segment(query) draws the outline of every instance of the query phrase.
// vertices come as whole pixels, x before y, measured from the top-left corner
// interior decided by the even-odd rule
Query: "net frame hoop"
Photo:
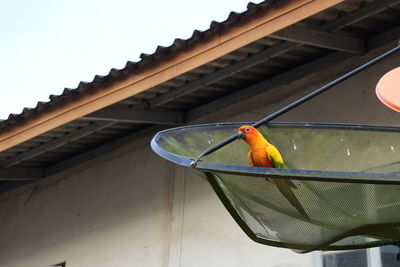
[[[157,144],[157,139],[161,136],[169,132],[174,131],[189,130],[199,128],[225,126],[231,126],[239,124],[248,126],[248,122],[240,123],[222,123],[185,126],[165,130],[160,132],[155,135],[151,142],[152,149],[160,156],[181,166],[190,167],[196,170],[204,172],[208,172],[225,173],[237,175],[248,175],[257,178],[265,178],[265,176],[280,179],[287,179],[313,181],[353,183],[376,184],[389,184],[400,185],[400,173],[357,172],[337,171],[308,170],[300,169],[284,169],[244,166],[214,163],[207,162],[200,160],[197,162],[196,166],[192,167],[193,158],[177,155],[166,151]],[[270,127],[278,126],[295,127],[326,129],[339,129],[367,131],[379,131],[398,132],[400,135],[400,127],[388,126],[380,126],[356,124],[336,124],[316,123],[302,122],[304,123],[282,122],[274,122],[265,124]]]

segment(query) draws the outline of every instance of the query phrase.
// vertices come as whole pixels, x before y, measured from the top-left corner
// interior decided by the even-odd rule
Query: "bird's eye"
[[[248,132],[250,131],[250,128],[246,128],[245,131]]]

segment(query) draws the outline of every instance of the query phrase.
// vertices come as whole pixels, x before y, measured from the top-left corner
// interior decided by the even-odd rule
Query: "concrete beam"
[[[83,153],[77,155],[48,167],[45,170],[46,176],[50,176],[65,170],[84,163],[92,160],[98,157],[116,149],[125,145],[128,143],[138,139],[139,138],[148,136],[153,135],[159,131],[163,130],[167,128],[166,126],[151,126],[142,130],[133,133],[126,136],[110,142]]]
[[[0,161],[0,166],[4,168],[10,167],[27,160],[40,155],[44,153],[55,149],[68,143],[83,137],[110,126],[117,122],[111,121],[101,121],[89,125],[60,137],[31,149],[11,157],[1,162]]]
[[[368,38],[367,45],[367,46],[369,49],[373,49],[380,46],[393,41],[399,41],[400,33],[400,25],[398,26],[393,28],[387,31],[383,32],[380,33],[370,38]]]
[[[28,181],[39,180],[44,178],[44,169],[40,168],[0,168],[0,181]]]
[[[269,37],[281,40],[298,43],[304,45],[308,45],[322,48],[331,49],[337,51],[352,53],[357,54],[362,54],[365,52],[364,41],[358,38],[351,37],[335,34],[313,29],[297,26],[293,25],[272,34]]]
[[[370,3],[364,5],[360,8],[344,15],[330,22],[324,24],[319,27],[320,30],[335,31],[339,30],[347,26],[358,22],[368,17],[378,13],[388,8],[389,7],[394,6],[400,4],[400,0],[381,0]]]
[[[123,122],[128,123],[151,124],[181,125],[184,124],[184,114],[180,112],[162,111],[153,111],[133,109],[126,107],[111,107],[89,114],[81,119],[99,120],[106,121]]]

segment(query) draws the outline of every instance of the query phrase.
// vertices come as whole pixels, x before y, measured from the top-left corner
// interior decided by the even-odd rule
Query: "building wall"
[[[87,266],[227,266],[300,267],[313,266],[312,253],[301,255],[289,250],[264,246],[251,241],[240,229],[222,205],[206,181],[192,174],[189,170],[175,166],[155,155],[149,147],[150,137],[140,139],[97,159],[40,182],[0,196],[0,265],[9,267],[48,266],[65,260],[68,267]],[[388,59],[340,85],[307,104],[292,111],[279,119],[289,121],[310,121],[385,124],[398,125],[400,115],[383,106],[375,97],[374,87],[379,77],[387,71],[398,66],[400,55]],[[257,120],[313,89],[358,65],[359,59],[323,70],[304,79],[278,88],[224,109],[201,119],[195,123],[230,121],[252,121]],[[376,51],[364,57],[371,57],[381,51]]]

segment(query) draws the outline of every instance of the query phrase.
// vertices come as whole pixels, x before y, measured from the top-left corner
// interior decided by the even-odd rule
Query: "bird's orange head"
[[[238,129],[239,133],[239,137],[248,143],[259,138],[262,136],[260,132],[255,128],[251,126],[243,125],[245,126],[242,126]]]

